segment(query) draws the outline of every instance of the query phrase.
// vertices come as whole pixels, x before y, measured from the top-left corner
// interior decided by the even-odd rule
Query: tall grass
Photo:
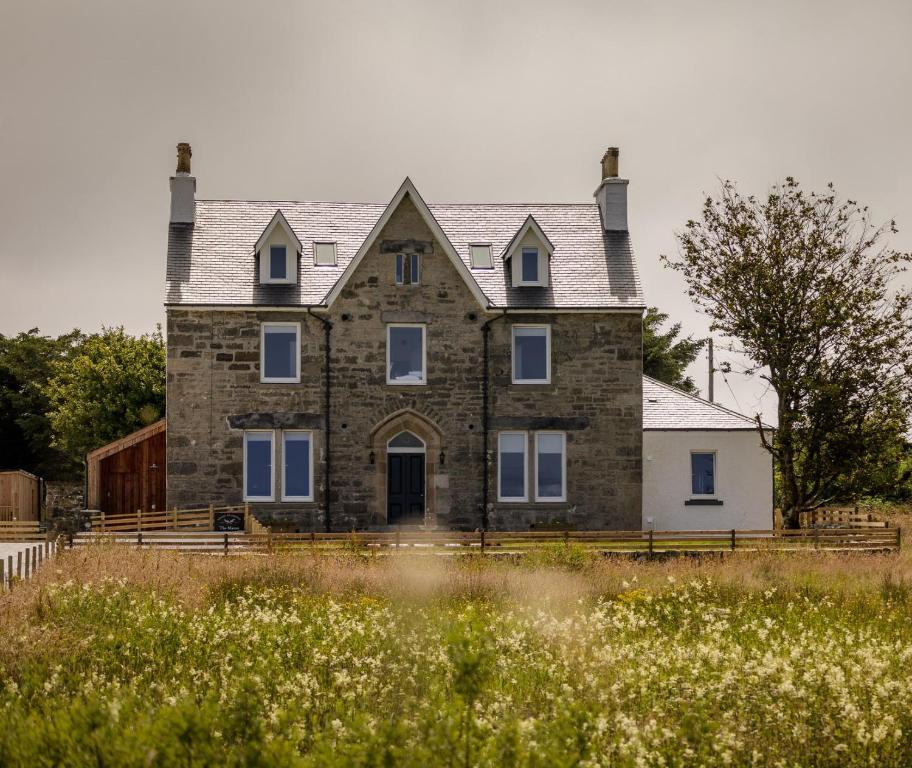
[[[647,562],[603,558],[560,546],[530,559],[500,563],[479,558],[256,555],[223,558],[99,546],[64,554],[34,580],[0,599],[0,765],[552,766],[681,766],[704,765],[836,766],[912,764],[912,561],[905,555],[775,555]]]

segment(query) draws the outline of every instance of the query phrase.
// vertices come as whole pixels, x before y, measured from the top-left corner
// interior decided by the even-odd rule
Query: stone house
[[[407,178],[387,205],[328,202],[198,200],[188,146],[178,146],[178,170],[173,178],[167,261],[167,505],[180,507],[247,502],[261,520],[288,520],[300,530],[383,528],[390,525],[515,529],[556,521],[591,529],[640,529],[641,523],[642,463],[642,293],[627,227],[627,181],[618,177],[618,150],[605,153],[594,202],[585,204],[427,204]]]

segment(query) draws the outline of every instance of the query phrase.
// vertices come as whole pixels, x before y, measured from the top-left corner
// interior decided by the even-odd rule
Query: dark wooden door
[[[388,458],[388,479],[387,520],[389,524],[422,524],[424,520],[425,504],[425,454],[397,453],[389,453]]]

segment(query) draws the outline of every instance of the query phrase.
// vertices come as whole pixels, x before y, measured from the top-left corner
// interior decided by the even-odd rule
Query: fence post
[[[172,529],[174,530],[178,530],[178,516],[177,507],[175,506],[172,511],[172,520],[173,518]]]
[[[648,541],[648,551],[650,558],[653,554],[653,538],[654,530],[650,528],[649,532]]]
[[[43,563],[43,548],[40,544],[36,546],[37,552],[38,566],[41,566]]]
[[[32,574],[34,575],[37,569],[38,553],[39,548],[37,545],[33,545],[31,549],[32,559]]]
[[[896,531],[896,541],[897,551],[901,550],[902,539],[901,536],[901,526],[897,526]]]
[[[4,564],[1,558],[0,560],[0,591],[4,591],[6,588],[6,581],[4,575]]]
[[[224,555],[226,556],[228,555],[229,541],[229,536],[228,532],[224,532]]]
[[[736,530],[732,528],[731,533],[731,549],[733,552],[736,548]]]
[[[250,515],[250,507],[249,503],[245,503],[244,508],[244,531],[249,534],[252,530],[252,523]]]
[[[215,531],[214,516],[214,507],[213,503],[209,503],[209,529]]]
[[[137,533],[137,544],[138,548],[142,548],[142,532],[140,529]]]
[[[267,534],[267,550],[271,555],[272,551],[272,530],[270,529]]]
[[[140,530],[142,529],[142,509],[137,509],[136,518],[137,516],[137,529]]]
[[[12,585],[13,571],[13,557],[11,554],[8,558],[8,578],[10,582],[10,585]]]
[[[105,514],[104,510],[101,510],[100,517],[101,527],[101,531],[105,533]]]
[[[569,530],[565,530],[563,533],[563,539],[565,546],[569,546]]]
[[[480,532],[480,541],[481,551],[483,555],[485,553],[486,541],[486,532],[483,527]]]
[[[29,553],[27,548],[25,554],[24,574],[24,578],[28,579],[30,575],[29,558]],[[21,555],[21,549],[19,554]]]

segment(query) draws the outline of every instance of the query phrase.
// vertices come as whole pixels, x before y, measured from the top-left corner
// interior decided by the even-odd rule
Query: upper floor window
[[[320,266],[335,266],[336,262],[336,242],[314,242],[314,264]]]
[[[492,254],[491,245],[487,244],[470,245],[470,251],[471,267],[474,269],[489,269],[493,267]]]
[[[538,248],[532,247],[523,247],[521,253],[521,284],[537,284],[540,282],[539,271],[539,252]]]
[[[715,496],[715,453],[709,452],[692,452],[691,457],[692,495]]]
[[[420,283],[420,254],[396,254],[395,283],[399,285]]]
[[[515,325],[512,329],[512,383],[527,384],[531,383],[542,384],[550,383],[551,374],[550,365],[550,326],[544,325]]]
[[[401,385],[426,385],[426,362],[425,325],[392,324],[387,326],[387,383]]]
[[[300,323],[291,323],[269,322],[261,325],[261,381],[267,383],[296,383],[300,381]]]
[[[287,271],[287,247],[284,245],[271,245],[269,249],[269,276],[270,280],[283,281],[287,280],[288,276]]]

